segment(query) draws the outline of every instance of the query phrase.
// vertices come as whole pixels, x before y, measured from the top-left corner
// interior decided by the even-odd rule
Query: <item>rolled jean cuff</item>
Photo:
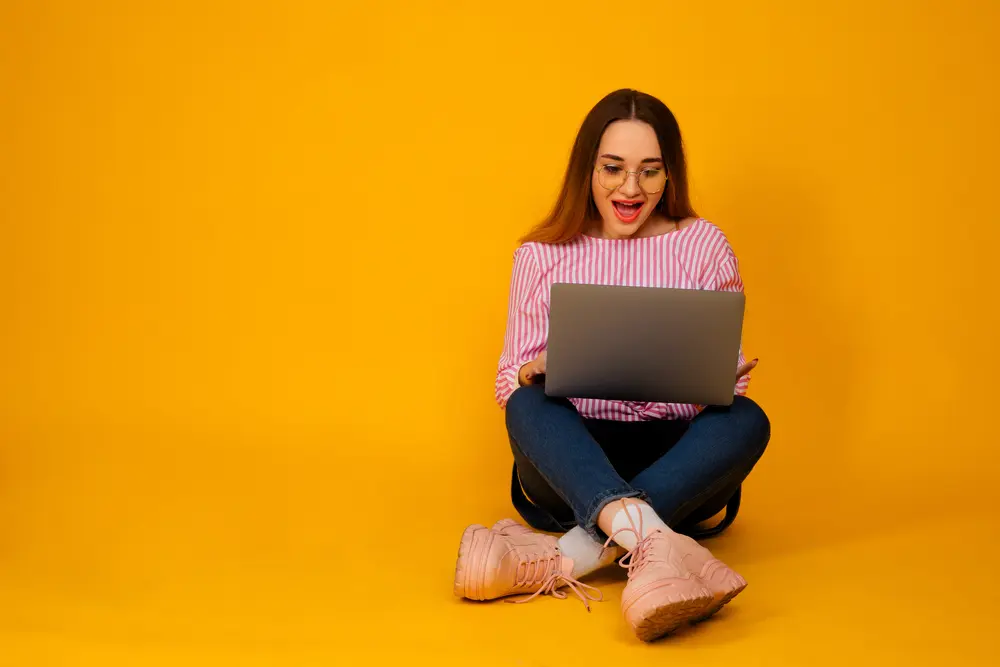
[[[604,543],[610,536],[605,534],[597,525],[598,516],[607,505],[617,500],[628,498],[638,498],[648,503],[649,499],[645,492],[629,487],[623,487],[618,489],[614,489],[601,493],[591,502],[586,515],[587,519],[583,527],[596,541]]]

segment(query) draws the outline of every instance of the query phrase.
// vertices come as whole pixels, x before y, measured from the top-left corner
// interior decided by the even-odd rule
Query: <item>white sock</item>
[[[627,550],[633,549],[641,538],[645,537],[659,528],[668,534],[672,532],[649,505],[636,503],[626,503],[615,515],[612,521],[612,534],[617,533],[613,540]],[[636,531],[640,529],[641,524],[642,536],[638,535]]]
[[[606,549],[580,526],[576,526],[559,538],[558,543],[561,551],[573,561],[572,577],[580,578],[612,563],[625,554],[619,547],[610,546]]]

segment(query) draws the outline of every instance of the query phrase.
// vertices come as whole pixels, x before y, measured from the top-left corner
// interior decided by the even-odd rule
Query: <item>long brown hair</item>
[[[657,207],[658,211],[671,220],[679,220],[696,215],[690,203],[685,161],[680,130],[674,115],[665,104],[653,96],[631,89],[621,89],[608,94],[594,106],[583,121],[574,143],[560,193],[550,215],[523,238],[521,242],[564,243],[583,233],[588,223],[599,219],[599,213],[592,197],[592,174],[600,141],[608,125],[619,120],[635,119],[648,123],[655,131],[668,174],[667,186]]]

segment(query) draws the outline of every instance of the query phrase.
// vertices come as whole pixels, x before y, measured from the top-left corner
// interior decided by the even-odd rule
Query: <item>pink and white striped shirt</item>
[[[495,385],[495,399],[502,408],[518,386],[518,371],[524,364],[536,358],[547,346],[550,289],[553,283],[574,283],[730,291],[744,291],[737,259],[723,232],[708,220],[698,219],[686,227],[663,235],[630,239],[601,239],[582,235],[568,243],[559,245],[532,243],[523,244],[515,253],[506,332]],[[704,406],[586,399],[571,399],[572,403],[584,418],[623,421],[644,421],[666,419],[693,419]],[[735,394],[746,394],[750,379],[748,374],[735,383]],[[738,367],[746,362],[741,348]]]

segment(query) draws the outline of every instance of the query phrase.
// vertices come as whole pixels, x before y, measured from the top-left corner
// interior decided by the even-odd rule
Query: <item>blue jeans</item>
[[[708,407],[691,421],[663,421],[631,422],[585,420],[568,400],[549,398],[539,384],[516,389],[506,406],[506,423],[515,462],[512,492],[515,506],[529,524],[540,531],[563,532],[579,524],[598,540],[606,537],[596,525],[598,513],[611,501],[634,496],[646,500],[666,523],[676,529],[706,520],[725,508],[766,448],[770,435],[770,422],[761,408],[749,398],[737,396],[730,407]]]

